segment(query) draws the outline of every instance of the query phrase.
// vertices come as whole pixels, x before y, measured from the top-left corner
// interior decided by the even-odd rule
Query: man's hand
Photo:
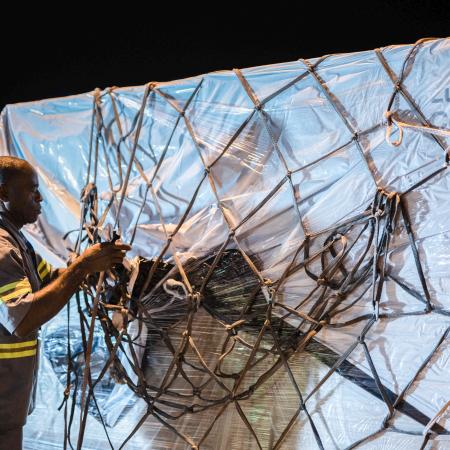
[[[89,274],[108,270],[114,266],[114,265],[122,263],[123,260],[127,251],[132,248],[128,245],[117,242],[106,242],[104,243],[98,243],[93,245],[84,251],[77,259],[77,261],[82,268]]]
[[[108,270],[113,266],[122,262],[126,252],[132,248],[117,241],[97,244],[90,247],[86,250],[78,257],[55,279],[42,289],[29,295],[32,297],[31,306],[24,318],[14,332],[18,337],[25,337],[51,319],[67,302],[76,291],[87,275]]]

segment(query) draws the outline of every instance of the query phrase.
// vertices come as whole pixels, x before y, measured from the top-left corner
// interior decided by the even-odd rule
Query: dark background
[[[149,4],[126,4],[89,7],[84,11],[54,12],[24,11],[4,16],[3,20],[9,28],[2,30],[1,53],[3,70],[0,109],[6,104],[81,93],[99,87],[141,85],[148,81],[168,81],[216,70],[249,67],[318,56],[326,54],[367,50],[388,45],[412,43],[423,37],[450,37],[450,7],[448,1],[414,1],[366,2],[362,0],[358,3],[333,3],[331,7],[326,2],[294,3],[283,2],[255,3],[254,12],[243,12],[242,7],[245,3],[209,3],[205,6],[195,3],[181,5],[173,3],[156,8]]]

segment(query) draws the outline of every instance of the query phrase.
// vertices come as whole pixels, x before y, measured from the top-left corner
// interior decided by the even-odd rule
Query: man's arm
[[[50,281],[54,281],[55,280],[59,277],[68,270],[66,269],[68,268],[56,268],[58,269],[53,269],[51,276]]]
[[[61,310],[70,298],[77,290],[79,286],[87,274],[86,270],[82,268],[82,260],[74,263],[52,282],[42,289],[34,293],[34,297],[29,310],[25,317],[16,329],[14,334],[20,337],[26,336],[49,320]]]
[[[42,289],[34,293],[30,308],[26,315],[13,333],[20,337],[25,337],[33,331],[41,326],[57,314],[64,306],[76,291],[81,283],[88,274],[99,272],[110,269],[114,265],[122,262],[125,255],[126,251],[130,249],[129,245],[108,243],[106,244],[96,244],[88,249],[81,255],[67,268],[58,270],[58,277],[52,281]],[[61,275],[59,275],[59,270],[61,270]]]

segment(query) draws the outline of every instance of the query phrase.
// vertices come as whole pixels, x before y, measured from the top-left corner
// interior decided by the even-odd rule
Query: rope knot
[[[379,208],[373,213],[373,217],[378,218],[383,216],[384,214],[384,210]]]
[[[196,292],[188,295],[191,301],[194,305],[195,310],[197,311],[202,302],[203,297],[201,293],[200,292]]]
[[[165,292],[172,296],[181,300],[187,297],[188,297],[188,292],[184,284],[181,282],[177,280],[170,278],[164,283],[163,284],[163,288]],[[181,288],[184,294],[184,295],[180,293],[180,291],[176,288]]]
[[[387,199],[390,200],[393,198],[398,196],[398,193],[395,191],[390,192],[387,196]]]
[[[64,391],[64,398],[67,399],[69,397],[71,389],[71,384],[69,384]]]
[[[392,118],[393,112],[389,110],[387,111],[385,111],[384,115],[386,119],[388,124],[392,124]]]
[[[398,147],[402,143],[403,137],[403,128],[400,124],[395,118],[393,112],[388,110],[384,114],[386,118],[387,122],[386,134],[385,139],[389,146]],[[399,131],[399,136],[398,140],[391,140],[392,128],[393,124],[395,124]]]

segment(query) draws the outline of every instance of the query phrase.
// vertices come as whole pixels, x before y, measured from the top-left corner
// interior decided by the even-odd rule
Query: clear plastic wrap
[[[133,299],[145,313],[129,324],[128,333],[136,340],[117,353],[118,360],[133,384],[140,385],[134,352],[145,375],[146,391],[132,389],[109,370],[95,389],[97,405],[90,405],[82,448],[99,450],[110,446],[102,425],[103,419],[112,447],[118,449],[137,424],[141,425],[124,448],[155,449],[199,447],[203,449],[278,448],[448,448],[447,405],[450,399],[448,344],[450,297],[448,150],[450,135],[450,39],[435,39],[404,46],[231,71],[222,71],[182,80],[137,87],[107,89],[74,96],[6,106],[2,113],[2,152],[28,159],[38,171],[44,200],[42,217],[26,232],[51,263],[60,264],[74,246],[80,224],[80,192],[94,179],[104,220],[99,232],[111,227],[120,231],[122,240],[134,243],[130,258],[140,256],[156,265],[161,273],[142,297]],[[68,316],[70,341],[80,380],[83,374],[79,311],[75,300],[44,329],[37,408],[25,427],[25,449],[64,448],[64,409],[59,410],[65,388]],[[96,325],[90,373],[95,380],[111,354],[103,327]],[[71,393],[80,392],[74,403],[73,445],[79,429],[81,387],[73,379]],[[176,348],[187,345],[178,364]],[[60,239],[72,229],[64,245]]]

